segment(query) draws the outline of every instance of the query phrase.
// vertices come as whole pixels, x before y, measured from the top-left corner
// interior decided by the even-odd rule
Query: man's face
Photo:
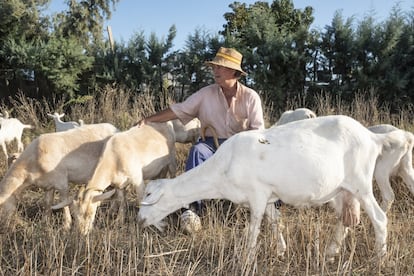
[[[214,77],[216,82],[220,84],[221,83],[228,80],[237,78],[235,76],[236,70],[225,67],[224,66],[216,65],[212,64],[211,67],[212,68]]]

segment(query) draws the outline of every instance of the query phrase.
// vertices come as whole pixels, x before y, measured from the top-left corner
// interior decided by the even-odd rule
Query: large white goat
[[[390,178],[394,176],[400,176],[407,186],[412,194],[414,195],[414,171],[412,165],[412,155],[414,144],[414,137],[412,133],[388,124],[381,124],[368,127],[369,130],[375,133],[387,133],[395,131],[401,132],[401,138],[405,137],[406,143],[393,143],[390,148],[382,152],[377,161],[374,173],[375,180],[378,185],[381,192],[382,199],[381,206],[384,211],[388,211],[390,209],[395,197],[390,181]]]
[[[372,181],[377,157],[392,144],[403,144],[407,141],[401,137],[401,132],[392,132],[384,134],[375,134],[350,117],[338,115],[334,116],[318,117],[311,120],[302,120],[264,130],[254,130],[236,134],[223,143],[214,155],[199,166],[172,179],[162,179],[151,181],[146,186],[146,195],[141,204],[138,216],[143,226],[153,225],[161,230],[163,226],[162,218],[194,201],[213,198],[226,199],[250,208],[249,247],[254,249],[260,229],[260,225],[264,215],[270,219],[278,221],[272,214],[276,213],[273,203],[279,199],[292,206],[303,207],[322,204],[340,198],[334,206],[339,216],[344,219],[342,212],[348,210],[347,205],[359,200],[374,226],[377,253],[382,256],[386,253],[387,221],[385,213],[378,204],[373,194]],[[346,235],[335,235],[335,239],[332,243],[326,255],[335,255]],[[344,228],[343,221],[339,220],[338,225]]]
[[[55,190],[59,191],[60,198],[65,199],[69,196],[69,182],[82,184],[86,184],[90,179],[100,156],[106,139],[118,130],[112,125],[107,123],[101,124],[93,124],[62,132],[49,133],[41,135],[30,143],[20,156],[13,163],[0,183],[0,207],[4,215],[10,215],[16,210],[16,200],[20,193],[26,188],[32,186],[37,186],[46,190],[45,199],[45,211],[50,213]],[[71,216],[68,208],[65,208],[64,227],[69,228],[71,224]]]
[[[8,114],[4,117],[0,117],[0,144],[4,153],[7,161],[9,157],[7,149],[7,145],[15,141],[17,142],[17,149],[19,153],[24,150],[24,146],[22,142],[22,136],[24,129],[30,129],[34,127],[29,124],[23,124],[19,119],[15,118],[9,118]]]
[[[299,120],[306,119],[315,118],[317,117],[315,113],[311,110],[307,108],[298,108],[294,110],[288,110],[282,113],[282,114],[279,119],[275,124],[276,125],[280,125]]]
[[[60,114],[56,112],[53,114],[48,113],[47,115],[53,119],[55,123],[55,128],[56,132],[66,131],[67,130],[81,126],[80,125],[80,124],[74,121],[70,121],[64,122],[61,118],[66,115],[63,113]],[[81,122],[82,125],[83,123],[83,121],[79,121]]]
[[[175,136],[171,122],[165,123],[149,123],[140,127],[133,127],[127,131],[121,132],[114,135],[107,141],[98,164],[94,173],[84,190],[80,190],[77,196],[74,200],[64,201],[54,206],[54,209],[62,208],[63,206],[72,205],[76,225],[82,234],[86,235],[93,227],[93,223],[97,208],[102,200],[105,200],[113,195],[114,190],[103,193],[106,188],[112,185],[114,188],[124,189],[127,185],[132,184],[136,191],[138,203],[142,197],[145,186],[144,180],[154,179],[160,175],[165,178],[167,168],[173,178],[176,173]],[[121,207],[119,214],[123,217],[123,211]]]

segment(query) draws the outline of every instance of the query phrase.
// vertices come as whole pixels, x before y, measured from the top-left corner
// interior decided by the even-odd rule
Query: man
[[[219,144],[223,143],[229,137],[241,131],[264,128],[264,122],[262,105],[261,100],[257,92],[252,89],[247,87],[239,82],[239,77],[247,75],[241,68],[242,56],[238,51],[232,48],[227,48],[221,47],[212,61],[208,61],[205,63],[211,67],[214,75],[215,83],[202,88],[190,96],[183,102],[173,104],[168,108],[143,119],[137,123],[139,127],[147,122],[164,122],[178,118],[184,125],[194,118],[199,118],[201,125],[201,129],[205,131],[205,140],[199,140],[196,144],[191,147],[186,164],[185,171],[192,169],[213,155],[217,148],[214,142],[214,135],[218,140]],[[202,208],[199,202],[197,209]]]

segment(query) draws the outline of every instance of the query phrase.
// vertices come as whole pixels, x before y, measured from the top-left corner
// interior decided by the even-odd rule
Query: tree
[[[7,96],[22,90],[25,94],[35,97],[50,97],[57,94],[72,97],[78,93],[82,84],[86,87],[96,87],[93,64],[96,53],[104,47],[102,36],[102,30],[103,20],[110,17],[110,3],[115,4],[118,0],[67,1],[70,10],[66,13],[62,12],[58,14],[50,21],[49,17],[41,15],[45,5],[50,1],[46,0],[25,1],[21,0],[1,1],[0,6],[1,23],[0,32],[0,79],[5,91],[9,91]]]
[[[353,70],[354,76],[358,80],[357,84],[359,89],[366,89],[370,87],[375,85],[376,79],[376,73],[378,66],[380,50],[381,45],[380,41],[382,34],[380,27],[376,25],[372,16],[368,16],[362,20],[357,29],[355,34],[356,38],[355,37],[356,60],[354,61],[356,66]]]
[[[126,67],[126,71],[124,75],[124,84],[128,87],[135,91],[142,91],[142,84],[146,84],[150,78],[147,72],[150,67],[146,52],[146,42],[144,32],[135,33],[133,37],[129,40],[125,55],[125,59],[122,64]]]
[[[11,38],[15,38],[24,36],[26,40],[32,40],[43,37],[47,34],[48,20],[47,18],[41,16],[41,13],[50,0],[35,0],[31,1],[15,0],[9,0],[5,1],[0,1],[0,43]]]
[[[166,92],[164,88],[163,75],[169,73],[171,68],[170,57],[168,54],[171,49],[173,45],[173,41],[176,35],[176,29],[175,25],[172,25],[169,30],[168,36],[164,41],[157,38],[155,33],[151,33],[150,37],[146,44],[146,48],[148,55],[148,60],[152,68],[147,68],[147,72],[151,77],[148,84],[153,88],[152,91],[159,91],[159,95]]]
[[[104,20],[110,19],[111,15],[111,9],[120,0],[83,0],[79,1],[73,0],[66,0],[69,10],[66,12],[62,12],[57,15],[54,28],[57,33],[64,37],[75,37],[79,40],[86,50],[90,50],[92,48],[101,48],[103,41],[103,26]]]
[[[37,53],[34,50],[34,44],[47,36],[47,18],[41,17],[41,12],[44,7],[49,1],[45,0],[28,1],[16,0],[10,0],[6,1],[0,1],[0,83],[1,97],[6,98],[13,95],[20,89],[34,89],[28,83],[33,77],[32,73],[33,65],[26,65],[26,63],[34,60],[33,56]]]
[[[283,105],[288,98],[295,96],[303,91],[306,73],[306,66],[311,58],[306,49],[309,37],[308,30],[313,20],[311,7],[307,7],[302,11],[294,8],[292,1],[288,0],[275,0],[270,5],[266,2],[256,2],[248,7],[244,4],[235,2],[229,6],[234,11],[223,15],[227,21],[222,32],[227,37],[225,41],[235,45],[242,51],[245,57],[246,70],[249,74],[248,79],[254,87],[277,106]]]
[[[379,101],[390,103],[392,110],[397,112],[413,99],[412,93],[413,89],[412,83],[413,69],[412,70],[414,52],[412,43],[414,42],[413,35],[413,20],[405,22],[406,19],[398,5],[393,8],[389,18],[385,22],[380,43],[381,49],[379,55],[380,65],[377,71],[377,76],[384,76],[380,78]]]
[[[189,93],[193,93],[209,83],[213,82],[212,76],[209,70],[206,70],[205,61],[213,58],[215,53],[221,45],[215,45],[217,49],[212,49],[213,45],[211,46],[212,36],[205,30],[199,28],[194,31],[194,33],[189,35],[186,42],[185,49],[181,56],[180,60],[181,68],[182,68],[180,78],[179,76],[179,81],[186,85]]]
[[[353,97],[353,92],[351,81],[353,77],[353,72],[354,62],[356,59],[355,40],[354,32],[352,27],[353,21],[353,17],[349,18],[345,21],[341,13],[342,12],[336,12],[330,26],[325,26],[325,31],[321,36],[321,42],[320,44],[321,54],[324,58],[321,66],[327,70],[331,74],[330,81],[331,85],[330,87],[331,91],[340,94],[344,97]]]

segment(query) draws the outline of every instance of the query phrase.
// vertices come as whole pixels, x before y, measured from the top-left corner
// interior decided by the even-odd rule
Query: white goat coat
[[[55,131],[57,132],[66,131],[70,129],[76,128],[80,126],[80,124],[74,121],[69,121],[65,122],[60,119],[66,115],[64,113],[60,114],[56,112],[53,114],[46,114],[50,117],[53,118],[55,125]]]
[[[386,253],[387,219],[385,213],[378,205],[372,190],[372,182],[375,163],[383,148],[400,139],[390,134],[374,134],[352,118],[344,116],[326,116],[308,120],[302,120],[264,130],[255,130],[242,132],[233,136],[220,146],[214,155],[199,166],[180,175],[173,179],[163,179],[151,181],[146,188],[146,196],[142,202],[138,217],[144,226],[153,225],[161,228],[161,221],[165,216],[194,201],[213,198],[226,199],[250,208],[249,247],[255,247],[264,213],[269,217],[274,211],[274,202],[279,199],[288,204],[299,207],[323,204],[343,194],[360,201],[374,226],[377,252],[381,255]]]
[[[24,150],[24,146],[21,140],[24,129],[29,128],[29,129],[34,128],[28,124],[24,124],[16,118],[0,118],[0,144],[7,160],[9,156],[7,149],[7,145],[14,141],[18,142],[17,143],[17,148],[18,152],[22,152]]]
[[[294,110],[288,110],[282,113],[282,114],[279,119],[275,124],[276,125],[280,125],[288,123],[299,120],[306,119],[316,118],[317,117],[315,113],[311,110],[307,108],[298,108]]]
[[[53,198],[54,190],[58,190],[61,198],[66,199],[69,193],[69,182],[84,184],[90,180],[101,153],[105,139],[114,134],[117,130],[113,125],[105,123],[103,124],[92,124],[63,132],[49,133],[41,135],[30,143],[23,152],[12,165],[0,183],[0,204],[4,212],[9,213],[15,210],[15,202],[16,198],[22,190],[30,186],[37,186],[47,190],[45,208],[49,213]],[[65,209],[65,227],[70,227],[71,219],[68,209]]]

